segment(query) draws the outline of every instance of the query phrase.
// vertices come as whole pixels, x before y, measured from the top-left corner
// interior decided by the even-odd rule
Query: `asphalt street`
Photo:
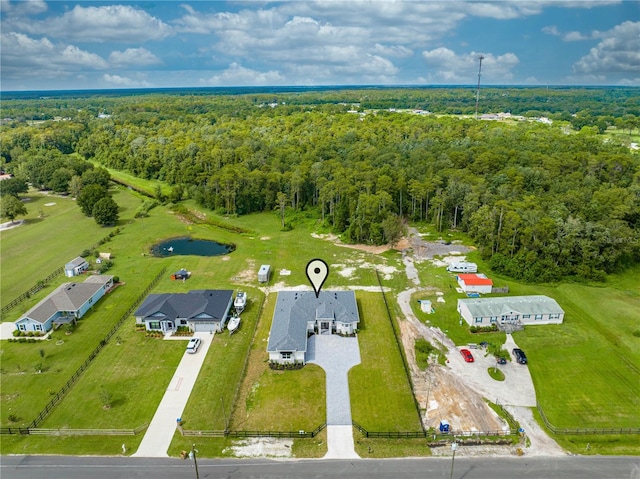
[[[515,478],[556,479],[640,479],[640,457],[564,456],[560,457],[530,457],[456,458],[453,462],[451,457],[414,459],[409,458],[378,460],[371,459],[337,460],[303,460],[281,461],[261,459],[251,460],[198,460],[198,472],[201,479],[221,478],[238,479],[341,478],[365,479],[412,478],[429,479],[511,479]],[[168,458],[96,457],[50,456],[1,456],[0,475],[3,479],[118,479],[146,478],[161,479],[191,479],[197,477],[193,461]]]

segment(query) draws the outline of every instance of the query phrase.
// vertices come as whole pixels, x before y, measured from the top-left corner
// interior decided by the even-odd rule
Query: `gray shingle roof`
[[[346,323],[359,323],[359,318],[354,291],[321,291],[318,299],[312,291],[284,291],[278,293],[268,344],[267,351],[307,351],[307,322],[314,321],[318,318],[335,318],[336,321]]]
[[[495,317],[516,312],[522,314],[559,314],[565,312],[554,299],[543,295],[532,295],[530,296],[521,296],[486,298],[471,298],[459,299],[459,301],[465,304],[473,317]]]
[[[109,275],[91,275],[82,283],[71,282],[62,284],[46,297],[21,317],[23,318],[27,317],[40,323],[44,323],[55,314],[59,311],[68,311],[75,312],[89,299],[113,277]]]
[[[226,313],[233,294],[233,290],[193,290],[187,293],[170,293],[150,294],[134,314],[134,316],[146,319],[166,320],[187,319],[196,321],[201,320],[223,320]]]
[[[88,262],[83,258],[79,256],[69,262],[65,265],[65,269],[72,269],[76,267],[80,266]]]

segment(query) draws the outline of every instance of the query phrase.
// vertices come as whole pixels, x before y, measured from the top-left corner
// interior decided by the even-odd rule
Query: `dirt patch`
[[[454,430],[475,431],[502,431],[506,424],[486,403],[480,395],[470,388],[451,371],[447,366],[433,365],[426,371],[419,369],[416,362],[414,344],[417,339],[425,336],[409,321],[400,321],[401,336],[414,386],[415,397],[423,413],[423,422],[426,428],[438,428],[441,420],[446,419]],[[438,341],[433,338],[426,338],[434,345],[439,346]]]
[[[292,457],[291,448],[293,444],[293,439],[262,438],[252,438],[241,441],[222,452],[227,452],[231,451],[235,457],[268,457],[287,458]]]
[[[257,278],[257,274],[256,265],[255,261],[251,259],[247,259],[247,268],[239,272],[238,274],[231,278],[231,282],[238,283],[244,284],[251,283]]]
[[[376,254],[380,254],[391,249],[391,245],[378,245],[380,246],[357,244],[348,244],[342,243],[340,239],[337,235],[331,234],[320,234],[312,233],[311,235],[312,237],[322,239],[333,242],[335,245],[348,248],[366,252]],[[396,249],[400,249],[397,246]]]

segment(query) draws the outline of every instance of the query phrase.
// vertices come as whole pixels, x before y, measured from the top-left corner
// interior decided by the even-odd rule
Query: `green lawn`
[[[358,336],[362,364],[353,367],[349,373],[352,419],[369,431],[421,431],[419,417],[403,367],[401,354],[395,341],[382,298],[379,293],[368,293],[356,292],[361,316],[360,332]]]
[[[257,289],[256,272],[261,264],[272,264],[271,285],[293,286],[308,283],[303,269],[311,258],[321,257],[331,265],[325,288],[353,285],[377,286],[374,266],[379,268],[394,317],[401,318],[394,295],[408,287],[398,252],[376,255],[338,246],[311,233],[327,233],[310,214],[286,212],[291,231],[281,232],[278,214],[270,213],[223,219],[256,234],[239,234],[205,224],[189,224],[163,205],[153,209],[147,218],[132,218],[141,200],[125,188],[112,188],[121,207],[120,232],[98,249],[114,253],[113,273],[125,283],[100,301],[69,337],[57,330],[52,340],[33,344],[2,342],[0,377],[2,383],[0,423],[4,426],[27,425],[69,378],[161,269],[168,268],[154,292],[184,292],[199,288],[246,289],[251,301],[238,334],[216,336],[184,415],[187,429],[222,429],[228,414],[231,429],[311,430],[326,421],[324,371],[311,364],[299,371],[274,372],[267,367],[266,345],[276,294],[270,294],[258,319],[263,294]],[[640,391],[640,338],[633,335],[640,325],[640,267],[609,278],[605,285],[523,285],[491,273],[473,252],[469,256],[500,285],[509,284],[512,294],[546,294],[556,299],[567,313],[564,325],[530,327],[514,336],[527,353],[539,401],[551,422],[558,427],[637,427]],[[41,426],[134,428],[150,420],[183,351],[182,343],[153,340],[135,332],[130,317]],[[27,224],[2,233],[0,292],[3,305],[50,272],[98,242],[114,229],[98,227],[92,219],[83,217],[70,199],[32,194]],[[353,419],[369,430],[420,431],[419,420],[380,294],[356,291],[362,322],[359,340],[363,363],[349,372]],[[504,342],[504,334],[472,335],[458,320],[454,276],[428,262],[418,263],[422,290],[411,299],[414,311],[421,320],[442,328],[458,344],[483,341]],[[123,438],[2,437],[2,453],[119,454]],[[147,253],[153,244],[164,239],[184,235],[236,244],[236,250],[227,256],[153,258]],[[597,440],[586,438],[556,438],[569,449],[582,454],[588,441],[593,453],[633,453],[633,436],[608,436]],[[356,432],[356,445],[363,457],[424,453],[421,442],[388,443],[359,440]],[[316,438],[294,441],[298,456],[317,457],[326,453],[326,441]],[[13,321],[67,278],[61,277],[4,316],[4,321]],[[201,439],[204,455],[225,455],[230,439]],[[194,273],[187,282],[171,281],[168,275],[183,267]],[[429,316],[420,311],[416,299],[432,299],[436,312]],[[100,391],[103,387],[113,395],[112,409],[102,409]],[[179,452],[190,439],[177,436],[170,450]],[[248,350],[250,354],[246,377],[240,377]],[[134,450],[142,436],[126,439]],[[436,302],[436,291],[444,292],[445,303]],[[187,207],[198,208],[188,200]],[[35,369],[42,362],[42,373]]]
[[[134,321],[131,317],[121,328],[113,339],[107,344],[68,394],[64,401],[53,410],[51,414],[39,427],[53,428],[131,429],[150,423],[155,411],[167,388],[184,353],[186,341],[166,341],[156,338],[147,338],[143,332],[135,332]],[[102,395],[105,390],[111,395],[111,408],[105,408]]]
[[[531,327],[513,337],[527,353],[530,368],[540,403],[551,423],[557,427],[639,427],[638,412],[640,408],[640,338],[632,335],[640,322],[640,294],[606,287],[592,287],[570,284],[564,284],[552,289],[552,295],[565,310],[565,322],[560,326]]]
[[[318,366],[309,364],[300,370],[282,371],[274,371],[269,368],[266,347],[277,294],[270,294],[267,299],[250,353],[248,369],[231,417],[230,429],[237,430],[311,431],[326,422],[325,372]]]

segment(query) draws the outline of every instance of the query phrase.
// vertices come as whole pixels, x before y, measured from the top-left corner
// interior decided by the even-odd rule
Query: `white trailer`
[[[472,273],[476,273],[478,269],[476,263],[461,261],[463,262],[458,262],[450,264],[447,268],[447,271],[451,272]]]
[[[261,283],[267,283],[269,280],[271,266],[269,265],[262,265],[259,270],[258,275],[258,281]]]

